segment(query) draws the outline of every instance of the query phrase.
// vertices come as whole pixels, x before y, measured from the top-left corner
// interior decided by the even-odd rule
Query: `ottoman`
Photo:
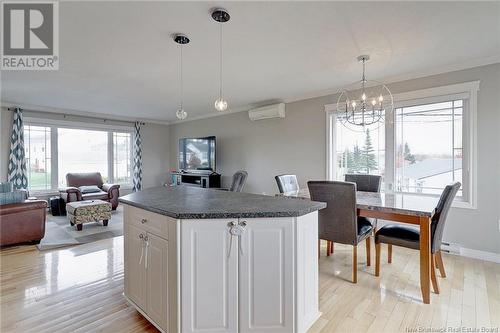
[[[97,222],[102,220],[104,226],[107,226],[109,218],[111,220],[111,213],[112,207],[111,203],[105,201],[99,200],[88,200],[84,201],[79,201],[67,203],[66,207],[68,219],[71,225],[76,225],[78,231],[82,231],[83,223],[92,222]]]

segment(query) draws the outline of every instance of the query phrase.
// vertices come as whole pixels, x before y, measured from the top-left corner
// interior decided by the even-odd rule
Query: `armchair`
[[[113,210],[116,210],[118,203],[119,191],[120,185],[116,184],[109,184],[103,183],[102,176],[98,171],[94,173],[69,173],[66,175],[67,187],[61,188],[59,189],[60,197],[65,203],[86,200],[96,200],[98,199],[110,202]],[[85,193],[79,188],[83,186],[96,186],[100,191]]]

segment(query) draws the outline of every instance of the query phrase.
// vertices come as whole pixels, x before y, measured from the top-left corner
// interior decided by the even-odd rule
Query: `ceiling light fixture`
[[[220,64],[219,83],[219,98],[215,101],[214,105],[216,110],[222,112],[228,110],[228,105],[227,101],[223,97],[223,40],[222,27],[223,23],[228,22],[230,18],[230,16],[226,10],[221,8],[218,8],[212,11],[211,15],[214,20],[219,23],[220,35],[220,50],[219,48],[220,56],[220,61],[219,66]]]
[[[357,126],[366,126],[384,121],[384,114],[392,113],[394,106],[392,94],[385,84],[377,81],[367,81],[365,73],[366,62],[370,59],[369,55],[362,55],[357,57],[358,62],[361,62],[363,67],[362,78],[361,80],[345,88],[340,90],[340,94],[337,101],[337,109],[339,116],[343,121],[344,125],[350,124]],[[359,94],[359,99],[353,98],[355,94]]]
[[[187,118],[187,112],[184,110],[183,105],[183,52],[182,54],[183,49],[183,45],[187,45],[190,41],[188,37],[184,35],[180,34],[177,34],[173,36],[174,41],[178,44],[179,44],[180,52],[180,64],[179,68],[180,80],[180,105],[177,111],[176,112],[176,116],[179,120],[183,120]]]

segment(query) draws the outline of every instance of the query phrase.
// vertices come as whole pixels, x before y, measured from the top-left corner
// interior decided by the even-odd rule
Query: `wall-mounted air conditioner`
[[[249,117],[252,121],[265,119],[276,118],[285,118],[285,103],[278,103],[280,104],[275,104],[261,107],[259,108],[253,109],[248,111],[249,115]]]

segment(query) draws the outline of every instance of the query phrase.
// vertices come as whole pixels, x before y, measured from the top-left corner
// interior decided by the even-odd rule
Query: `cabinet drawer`
[[[130,224],[138,226],[144,230],[162,238],[168,240],[168,227],[169,223],[175,223],[176,220],[170,217],[147,211],[146,210],[127,205],[125,205],[125,223],[130,223]]]

